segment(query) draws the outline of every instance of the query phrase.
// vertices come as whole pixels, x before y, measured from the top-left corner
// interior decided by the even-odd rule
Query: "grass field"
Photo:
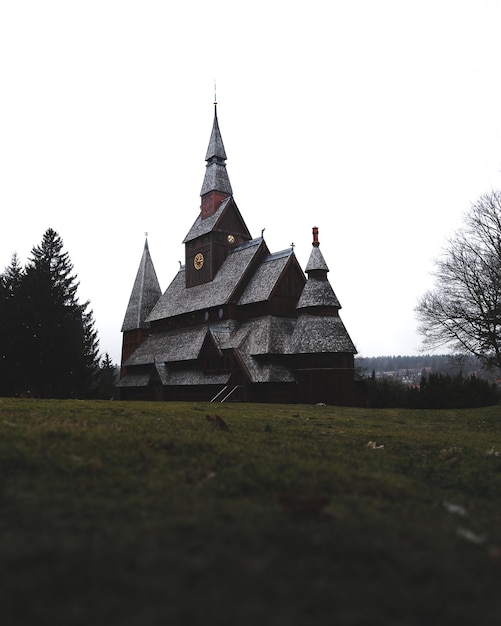
[[[100,625],[143,626],[154,624],[316,625],[501,624],[501,407],[456,411],[371,410],[328,406],[0,400],[0,619],[2,624]],[[206,419],[207,413],[223,418],[219,425]]]

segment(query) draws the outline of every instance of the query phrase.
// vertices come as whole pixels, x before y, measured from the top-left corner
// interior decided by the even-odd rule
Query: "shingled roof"
[[[297,306],[297,310],[304,309],[308,309],[314,307],[332,307],[333,309],[340,310],[341,306],[327,277],[329,270],[319,246],[318,238],[318,228],[315,227],[313,245],[307,265],[305,270],[308,276],[307,280]]]
[[[122,332],[144,328],[148,328],[149,324],[145,321],[147,317],[160,297],[162,292],[157,277],[149,251],[148,243],[146,239],[141,260],[127,308],[122,327]]]
[[[181,268],[174,279],[147,318],[148,322],[167,318],[187,313],[223,305],[232,301],[233,296],[251,265],[259,255],[268,252],[266,245],[263,240],[259,238],[245,243],[233,250],[228,256],[219,270],[213,281],[199,285],[187,288],[185,278],[185,269]]]
[[[310,277],[307,281],[297,305],[297,310],[312,307],[333,307],[337,309],[342,308],[328,280],[322,280]]]
[[[293,318],[285,318],[268,315],[257,318],[254,318],[247,321],[237,327],[229,340],[228,344],[232,347],[238,348],[252,356],[260,356],[270,354],[283,354],[286,350],[288,343],[293,331],[296,320]]]
[[[340,303],[327,277],[329,269],[319,248],[318,227],[313,227],[313,246],[304,275],[292,248],[271,254],[263,238],[252,239],[233,197],[225,162],[226,156],[215,108],[212,131],[207,152],[200,211],[183,241],[187,266],[181,266],[165,292],[161,293],[146,243],[122,329],[124,336],[120,387],[124,398],[204,399],[229,398],[248,401],[316,401],[334,402],[350,400],[353,389],[353,355],[357,352],[339,315]],[[197,255],[203,255],[203,271],[197,262]]]
[[[316,242],[311,251],[309,259],[307,265],[305,269],[306,273],[317,271],[328,272],[329,270],[322,253],[321,253],[318,242]]]
[[[239,305],[243,305],[258,302],[262,302],[268,300],[271,294],[287,264],[293,256],[292,248],[278,253],[270,254],[264,258],[247,285],[238,302]]]
[[[296,354],[332,353],[345,352],[355,354],[357,351],[347,332],[345,327],[340,317],[336,316],[325,316],[303,315],[298,318],[291,338],[285,353]]]
[[[143,365],[158,362],[171,362],[196,360],[200,353],[207,331],[205,326],[194,327],[158,333],[150,334],[146,340],[130,357],[126,363],[127,366],[134,365]]]
[[[269,382],[274,381],[289,382],[294,380],[294,376],[290,369],[283,365],[260,360],[260,357],[272,354],[290,353],[288,346],[296,323],[295,319],[264,316],[239,324],[231,319],[211,326],[199,325],[195,327],[152,334],[133,354],[126,362],[127,367],[157,364],[179,364],[190,361],[197,361],[201,355],[205,338],[210,335],[219,348],[235,350],[247,369],[252,382]],[[163,384],[189,384],[180,373],[181,370],[176,367],[176,382],[166,382]],[[186,376],[193,377],[193,368],[185,367]],[[205,384],[211,384],[208,379],[204,379]],[[210,380],[214,380],[212,374]]]
[[[205,175],[200,195],[202,196],[207,193],[214,190],[220,191],[224,193],[232,194],[232,190],[225,164],[226,155],[219,127],[217,115],[217,108],[215,105],[213,126],[206,157],[207,162]]]
[[[212,231],[221,217],[226,207],[232,198],[230,195],[229,197],[223,199],[215,213],[203,220],[199,214],[182,243],[186,243]]]

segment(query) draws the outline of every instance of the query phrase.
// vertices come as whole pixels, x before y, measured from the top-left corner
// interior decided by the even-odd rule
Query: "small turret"
[[[298,303],[297,309],[305,309],[316,308],[317,310],[324,309],[326,314],[336,315],[341,306],[328,280],[327,275],[329,269],[320,250],[320,244],[318,238],[318,227],[313,227],[313,247],[305,270],[308,276],[308,278]]]

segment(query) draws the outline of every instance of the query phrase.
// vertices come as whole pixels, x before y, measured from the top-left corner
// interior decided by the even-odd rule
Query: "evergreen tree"
[[[18,322],[11,325],[12,335],[18,346],[19,362],[16,366],[18,393],[29,393],[38,397],[85,397],[89,395],[96,375],[98,343],[92,313],[88,308],[89,303],[80,304],[76,295],[78,285],[68,253],[63,251],[63,241],[53,229],[47,229],[40,245],[34,247],[24,272],[19,273],[19,281],[14,265],[2,277],[4,297],[6,289],[11,289],[13,303],[11,311],[16,311]],[[3,389],[4,393],[13,393],[11,388]]]
[[[10,265],[0,277],[0,395],[16,395],[20,392],[23,373],[23,354],[26,347],[21,332],[23,313],[17,296],[23,278],[24,272],[20,264],[17,254],[13,253]]]
[[[117,367],[112,362],[108,353],[106,353],[100,362],[97,380],[97,397],[101,399],[112,399],[114,395],[117,378]]]

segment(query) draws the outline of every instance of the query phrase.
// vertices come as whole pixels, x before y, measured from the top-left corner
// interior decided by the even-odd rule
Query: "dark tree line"
[[[432,373],[422,377],[419,385],[407,385],[397,378],[389,377],[378,379],[374,376],[360,380],[359,396],[366,406],[374,408],[407,408],[430,409],[446,409],[467,408],[496,405],[500,400],[500,393],[496,385],[486,380],[473,375],[468,377],[459,374],[454,376],[440,373]]]
[[[89,302],[80,303],[77,296],[78,283],[68,253],[63,250],[63,242],[54,230],[48,229],[43,236],[41,244],[34,247],[26,265],[22,267],[15,253],[12,258],[11,263],[0,276],[0,396],[24,395],[42,398],[84,398],[100,395],[99,386],[109,373],[112,366],[107,355],[100,366],[98,352],[98,339]]]

